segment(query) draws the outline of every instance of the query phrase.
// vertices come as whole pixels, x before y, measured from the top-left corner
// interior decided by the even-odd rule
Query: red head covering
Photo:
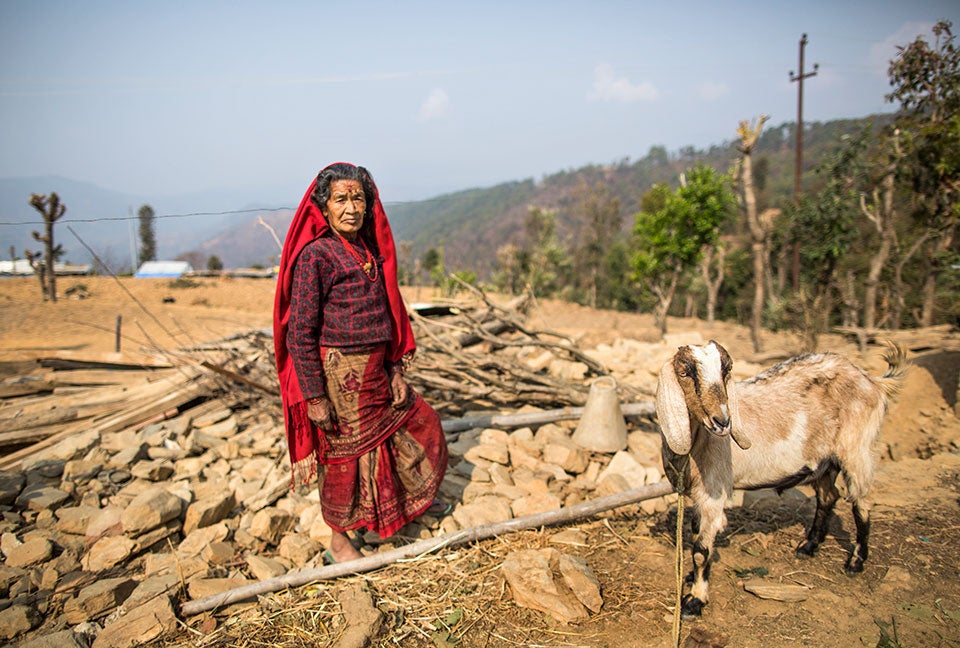
[[[301,427],[313,425],[306,416],[303,396],[293,363],[286,346],[293,276],[297,258],[306,245],[328,230],[329,226],[320,209],[311,198],[317,183],[315,178],[304,196],[289,227],[281,255],[273,318],[275,353],[291,461],[294,466],[322,449],[317,444],[323,445],[322,435],[307,432]],[[370,177],[374,193],[372,216],[374,237],[383,261],[383,277],[390,307],[393,335],[388,354],[389,360],[396,362],[415,351],[415,343],[411,325],[399,290],[395,242],[377,188]]]

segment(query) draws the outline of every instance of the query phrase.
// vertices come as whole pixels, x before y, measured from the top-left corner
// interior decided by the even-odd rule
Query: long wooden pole
[[[355,560],[320,567],[301,570],[236,588],[217,594],[186,602],[181,607],[181,613],[185,617],[288,587],[298,587],[315,581],[371,571],[399,561],[413,559],[446,548],[481,540],[511,532],[544,526],[552,526],[591,516],[607,510],[666,495],[674,491],[672,487],[666,480],[609,496],[599,498],[549,512],[531,515],[454,532]]]
[[[567,407],[565,408],[516,414],[469,417],[458,419],[450,419],[442,421],[442,428],[445,433],[457,433],[479,427],[510,427],[533,426],[555,421],[579,419],[583,414],[585,407]],[[655,405],[652,401],[621,404],[621,411],[623,415],[628,416],[652,415],[656,412]]]

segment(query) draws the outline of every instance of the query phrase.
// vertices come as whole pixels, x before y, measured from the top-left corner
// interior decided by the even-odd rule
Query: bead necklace
[[[367,247],[362,238],[358,234],[358,240],[366,255],[366,262],[360,255],[350,242],[337,231],[337,235],[342,242],[344,246],[350,254],[358,263],[367,277],[371,282],[376,281],[378,274],[378,268],[372,257],[370,250]]]

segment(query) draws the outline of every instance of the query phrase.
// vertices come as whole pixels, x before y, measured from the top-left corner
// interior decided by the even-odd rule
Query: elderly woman
[[[336,562],[362,557],[347,535],[348,530],[367,528],[387,538],[421,514],[445,512],[446,505],[435,498],[449,459],[438,415],[406,382],[403,371],[415,352],[415,342],[399,290],[394,240],[373,180],[365,168],[339,162],[322,170],[304,197],[291,224],[282,251],[274,314],[275,346],[294,488],[319,477],[322,515],[334,533],[326,557]]]

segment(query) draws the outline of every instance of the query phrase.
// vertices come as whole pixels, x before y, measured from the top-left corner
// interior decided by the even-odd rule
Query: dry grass
[[[189,618],[178,637],[151,645],[164,648],[211,647],[264,648],[334,646],[346,627],[339,599],[341,591],[360,580],[368,587],[383,616],[383,626],[373,646],[532,646],[557,646],[598,645],[605,627],[625,614],[637,616],[637,602],[643,602],[640,619],[663,627],[669,634],[669,624],[663,620],[671,593],[656,585],[657,600],[651,599],[650,579],[639,577],[646,565],[623,562],[625,547],[634,556],[638,541],[644,548],[639,558],[661,557],[668,568],[670,550],[661,546],[647,531],[648,519],[640,525],[632,507],[624,507],[624,511],[573,526],[588,534],[586,546],[557,546],[562,551],[577,554],[587,560],[604,586],[604,606],[600,613],[592,616],[589,623],[575,627],[557,623],[541,613],[516,606],[499,568],[507,555],[518,550],[547,547],[558,528],[518,532],[436,555],[388,566],[376,572],[330,582],[321,582],[260,597],[259,603]]]

